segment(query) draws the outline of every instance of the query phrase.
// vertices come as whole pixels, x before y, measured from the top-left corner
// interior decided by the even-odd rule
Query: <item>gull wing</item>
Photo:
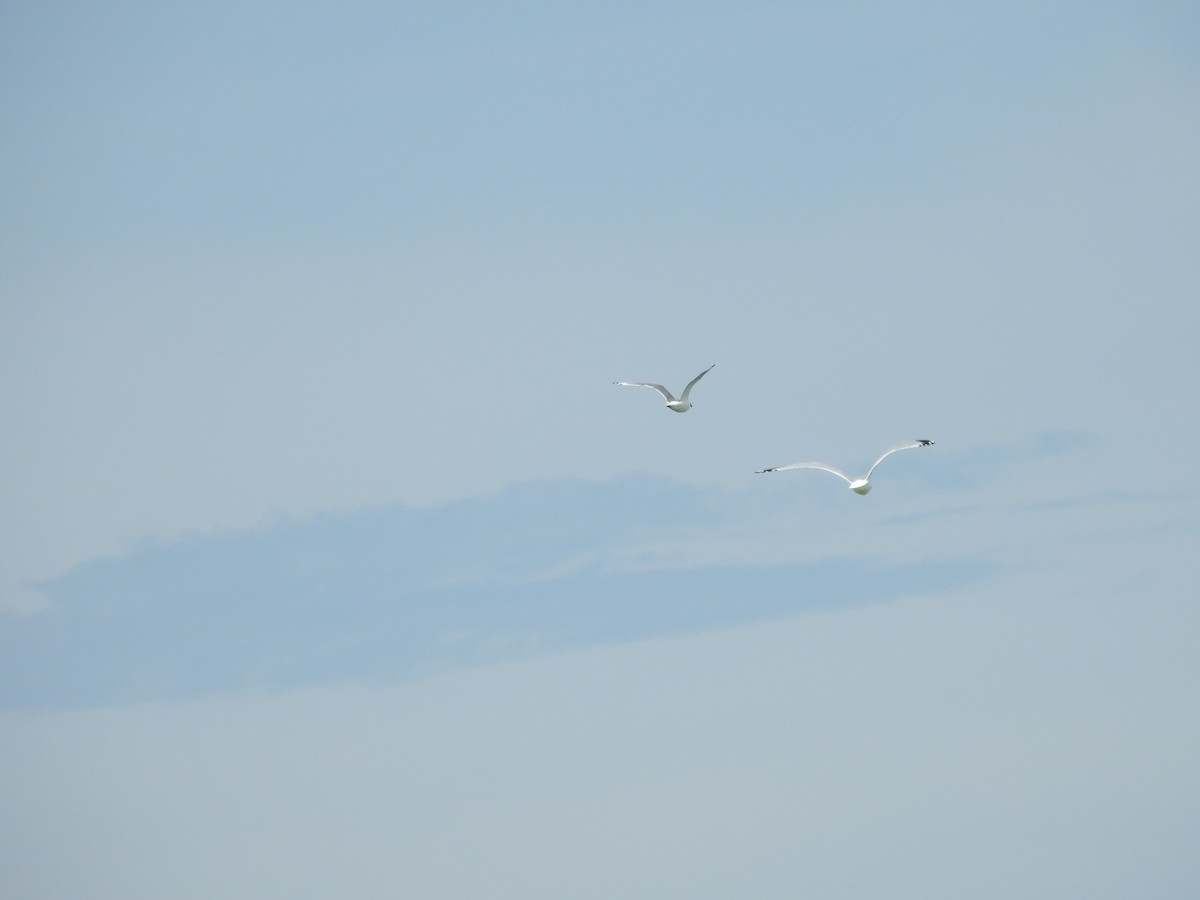
[[[924,439],[918,439],[899,443],[887,449],[875,462],[867,473],[865,478],[869,480],[871,475],[880,462],[892,453],[902,450],[930,446],[935,441]]]
[[[694,385],[709,371],[716,365],[713,364],[692,379],[686,386],[682,394],[681,399],[685,401],[688,400],[690,392]]]
[[[628,382],[614,382],[614,384],[624,386],[641,386],[653,389],[660,393],[668,403],[674,402],[676,398],[662,385],[654,383]]]
[[[852,479],[839,469],[828,464],[817,462],[801,462],[792,464],[760,470],[755,474],[758,474],[802,468],[820,469],[835,475],[843,479],[849,483],[854,483]]]

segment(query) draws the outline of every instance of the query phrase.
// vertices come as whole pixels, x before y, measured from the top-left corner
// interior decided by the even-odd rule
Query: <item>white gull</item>
[[[687,412],[692,406],[689,399],[690,392],[697,382],[715,366],[715,364],[700,373],[687,384],[680,397],[676,399],[663,385],[655,383],[631,382],[614,382],[614,384],[624,386],[639,386],[651,388],[658,392],[665,398],[667,407],[673,411],[679,413]]]
[[[758,470],[757,474],[801,468],[813,468],[829,472],[847,481],[851,490],[860,495],[866,495],[871,489],[870,476],[881,461],[891,454],[900,450],[931,446],[935,442],[924,438],[900,443],[888,448],[874,463],[868,471],[866,475],[856,479],[849,476],[839,469],[828,464],[817,462],[804,462]]]

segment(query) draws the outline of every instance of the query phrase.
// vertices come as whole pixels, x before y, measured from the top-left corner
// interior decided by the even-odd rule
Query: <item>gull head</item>
[[[850,490],[860,495],[866,495],[871,490],[872,486],[870,482],[865,478],[860,478],[851,482],[849,486]]]

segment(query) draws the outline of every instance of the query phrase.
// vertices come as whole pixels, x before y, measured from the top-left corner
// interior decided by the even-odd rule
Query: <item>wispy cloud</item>
[[[937,487],[959,490],[984,486],[1012,477],[1014,470],[1024,467],[1042,465],[1061,460],[1073,454],[1078,457],[1091,455],[1104,445],[1104,439],[1098,434],[1080,431],[1060,430],[1021,435],[986,445],[978,445],[958,449],[942,444],[937,448],[940,452],[935,466],[927,460],[906,461],[908,466],[888,473],[893,478],[919,479]]]
[[[728,516],[707,492],[662,480],[637,478],[602,484],[571,481],[534,483],[487,498],[421,510],[398,508],[292,522],[252,534],[212,536],[146,547],[125,558],[94,561],[42,587],[55,605],[51,613],[9,620],[4,636],[2,703],[9,705],[74,705],[213,694],[256,686],[281,687],[349,679],[392,680],[416,677],[437,670],[587,645],[692,632],[814,609],[882,601],[908,592],[946,588],[980,576],[988,566],[958,561],[887,563],[847,555],[802,563],[743,564],[687,558],[672,567],[669,554],[656,554],[653,565],[638,564],[635,549],[648,539],[678,541],[702,525],[717,529]]]

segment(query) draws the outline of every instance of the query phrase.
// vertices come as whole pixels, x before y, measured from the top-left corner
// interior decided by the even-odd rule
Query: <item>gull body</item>
[[[663,385],[655,383],[631,382],[614,382],[614,384],[622,386],[638,386],[647,387],[655,390],[665,398],[667,408],[678,413],[687,412],[692,406],[689,398],[691,390],[700,379],[716,365],[714,364],[700,373],[688,383],[679,398],[674,397]]]
[[[827,464],[818,462],[804,462],[758,470],[758,474],[801,468],[810,468],[823,470],[840,477],[848,483],[850,490],[860,495],[866,495],[873,488],[869,478],[881,461],[889,455],[900,450],[932,446],[935,441],[924,439],[918,439],[897,444],[885,450],[872,465],[864,477],[853,478],[837,468]]]

